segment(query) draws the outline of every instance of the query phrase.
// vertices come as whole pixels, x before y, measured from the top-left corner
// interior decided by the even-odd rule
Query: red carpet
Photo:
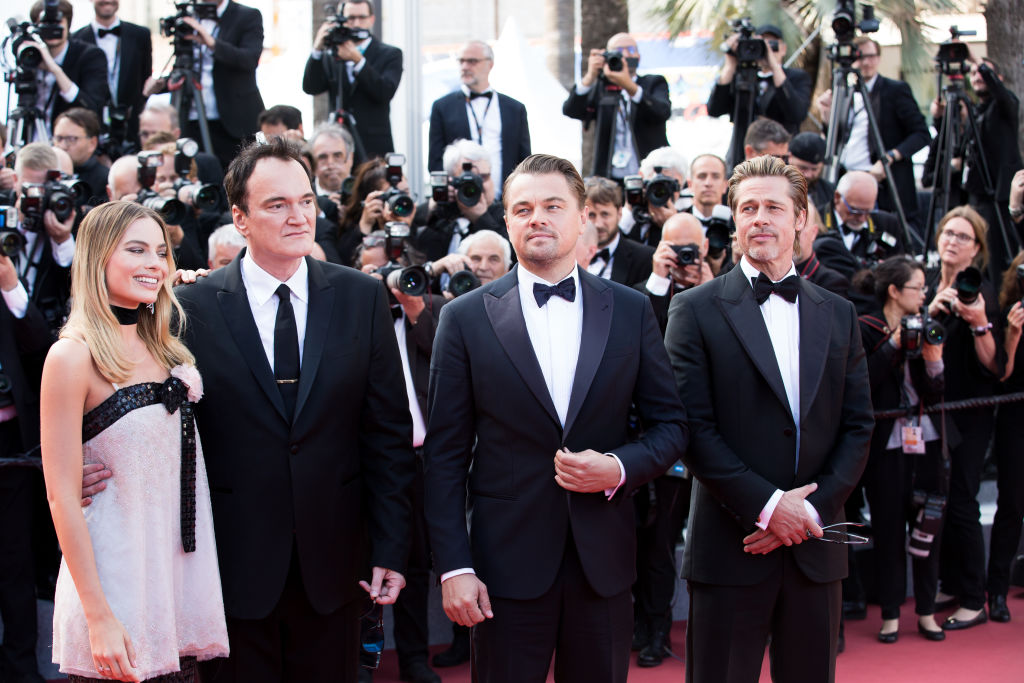
[[[950,632],[944,642],[928,642],[917,633],[912,601],[903,606],[899,642],[889,645],[876,642],[876,632],[881,624],[878,608],[869,609],[868,620],[846,623],[846,651],[838,657],[837,678],[838,683],[877,683],[881,681],[904,683],[1019,683],[1024,680],[1024,594],[1012,594],[1008,602],[1015,619],[1008,624],[990,623],[959,632]],[[628,680],[638,683],[683,683],[684,667],[681,661],[668,659],[659,668],[647,669],[631,666]],[[386,653],[380,669],[374,676],[375,683],[398,682],[397,661],[393,649]],[[467,664],[455,668],[436,670],[445,683],[470,683],[470,672]],[[672,632],[673,650],[681,656],[684,648],[686,622],[676,622]],[[769,682],[767,657],[762,672],[761,681]],[[433,652],[444,649],[436,646]]]

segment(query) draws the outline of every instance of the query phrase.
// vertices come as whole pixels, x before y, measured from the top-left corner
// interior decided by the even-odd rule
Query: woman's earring
[[[155,314],[155,308],[154,303],[150,302],[146,307],[148,308],[150,314],[153,315]]]

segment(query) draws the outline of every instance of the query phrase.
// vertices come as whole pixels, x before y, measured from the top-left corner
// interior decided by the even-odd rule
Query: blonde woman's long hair
[[[113,383],[122,383],[130,378],[135,363],[129,359],[122,340],[119,323],[111,309],[105,273],[106,266],[129,226],[138,220],[148,218],[156,222],[168,247],[166,257],[169,274],[174,273],[175,268],[166,224],[155,211],[132,202],[115,201],[100,205],[89,212],[81,224],[76,241],[76,251],[71,269],[71,287],[72,303],[70,315],[60,334],[61,338],[77,337],[87,344],[99,371],[104,378]],[[149,352],[158,363],[168,370],[180,364],[194,364],[194,357],[177,336],[184,330],[185,314],[174,294],[168,276],[159,290],[152,315],[146,309],[140,313],[137,330]],[[172,318],[176,318],[176,331],[171,330]]]

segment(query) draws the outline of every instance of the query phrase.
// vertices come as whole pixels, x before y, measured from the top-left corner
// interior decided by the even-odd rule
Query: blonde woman
[[[72,311],[60,338],[48,354],[43,373],[41,401],[41,444],[48,499],[63,556],[55,597],[53,659],[72,680],[196,681],[195,662],[229,654],[205,467],[191,408],[203,391],[192,355],[171,330],[172,314],[185,321],[168,277],[174,270],[166,226],[155,212],[130,202],[111,202],[91,211],[81,225],[72,272]],[[102,463],[118,474],[88,508],[81,509],[82,463]]]

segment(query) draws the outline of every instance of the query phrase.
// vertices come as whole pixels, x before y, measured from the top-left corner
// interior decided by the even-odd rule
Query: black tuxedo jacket
[[[320,59],[307,58],[301,89],[308,94],[315,95],[325,92],[329,94],[328,109],[333,112],[337,106],[337,96],[340,88],[342,95],[343,108],[354,116],[357,130],[367,157],[357,162],[385,155],[394,151],[390,122],[390,102],[398,88],[403,70],[402,53],[399,48],[372,39],[363,56],[367,62],[353,80],[349,80],[346,63],[337,60],[326,50]]]
[[[879,75],[869,98],[877,121],[885,150],[898,150],[902,156],[901,160],[892,164],[890,168],[904,209],[909,217],[917,211],[917,198],[911,156],[928,144],[931,138],[927,125],[908,84]],[[893,211],[895,207],[889,198],[886,185],[882,182],[879,193],[879,206],[882,210]],[[879,158],[872,147],[871,159],[873,163]]]
[[[70,296],[70,267],[62,267],[54,260],[51,241],[44,230],[37,235],[35,244],[31,254],[22,251],[20,258],[31,258],[36,265],[36,275],[31,288],[23,279],[29,298],[30,305],[35,305],[44,316],[55,338],[67,315]]]
[[[980,62],[978,69],[988,88],[989,96],[981,100],[977,108],[978,135],[991,175],[995,197],[1001,205],[1009,200],[1011,183],[1015,172],[1023,167],[1017,132],[1017,125],[1019,113],[1019,98],[995,74],[987,64]],[[976,170],[968,174],[964,188],[974,196],[986,197],[982,175],[977,168],[981,161],[972,154],[970,161]]]
[[[265,107],[256,82],[256,70],[263,48],[264,34],[262,16],[259,10],[231,1],[218,22],[213,68],[214,93],[216,98],[219,120],[231,136],[241,139],[253,134],[258,130],[257,119]]]
[[[448,303],[442,311],[431,364],[430,413],[425,450],[425,509],[437,574],[472,566],[492,595],[513,599],[534,599],[550,588],[560,567],[570,530],[589,584],[599,595],[607,597],[628,589],[635,578],[635,528],[633,503],[624,495],[664,472],[686,447],[685,414],[675,392],[663,344],[648,302],[637,292],[580,271],[583,317],[582,338],[565,427],[561,426],[528,336],[519,296],[517,267],[501,278]],[[553,477],[553,456],[561,446],[576,452],[589,448],[619,456],[627,479],[611,501],[602,493],[570,493],[559,487]],[[634,402],[647,430],[639,440],[630,440],[628,429],[630,404]]]
[[[104,107],[109,98],[109,89],[107,83],[107,63],[105,54],[98,47],[74,40],[69,40],[67,53],[61,67],[69,79],[78,86],[79,91],[75,99],[70,103],[64,100],[55,84],[51,91],[51,96],[46,105],[51,131],[53,123],[60,114],[73,107],[82,107],[93,110],[101,120]]]
[[[177,292],[187,314],[186,340],[203,375],[205,395],[195,411],[209,477],[226,614],[232,618],[255,619],[266,617],[281,598],[295,545],[306,595],[316,612],[327,614],[363,594],[358,582],[368,564],[403,570],[408,549],[410,509],[407,495],[414,469],[408,401],[404,388],[404,378],[386,293],[379,281],[353,270],[305,257],[309,273],[309,302],[299,389],[294,419],[289,421],[255,324],[241,276],[240,255],[232,264]],[[370,535],[368,554],[363,533]]]
[[[435,207],[434,211],[427,214],[426,223],[417,229],[414,240],[416,248],[421,251],[427,260],[437,260],[448,254],[456,222],[456,217],[461,216],[457,209],[452,210],[448,207]],[[469,235],[481,230],[492,230],[507,239],[508,235],[504,220],[504,208],[500,201],[495,201],[477,220],[469,225]]]
[[[794,264],[797,271],[800,276],[825,289],[844,298],[849,297],[850,280],[841,273],[821,263],[816,253],[812,251],[810,257]]]
[[[620,232],[619,242],[613,255],[610,279],[615,282],[631,287],[636,284],[646,282],[652,271],[652,259],[655,249],[639,242],[629,239]]]
[[[0,366],[10,383],[10,389],[17,412],[23,450],[27,451],[39,444],[39,392],[42,363],[53,338],[44,318],[36,306],[29,303],[24,317],[20,319],[14,317],[1,297],[0,299]]]
[[[442,296],[427,294],[423,298],[426,307],[417,320],[415,325],[411,324],[408,317],[404,317],[406,351],[415,394],[422,414],[425,420],[429,417],[428,395],[431,353],[442,306],[448,301]]]
[[[466,107],[466,99],[462,91],[458,90],[442,97],[434,102],[431,109],[429,134],[428,170],[435,172],[444,170],[442,160],[445,147],[458,139],[476,140],[475,125],[472,131]],[[502,183],[521,161],[531,154],[530,136],[525,105],[510,97],[498,92],[498,106],[501,122],[502,165],[500,179],[495,183]]]
[[[790,134],[796,134],[808,111],[812,89],[812,79],[803,69],[784,68],[786,78],[781,88],[776,88],[771,77],[761,80],[765,85],[765,91],[754,100],[754,117],[763,116],[779,123],[787,129]],[[716,82],[712,89],[707,105],[708,116],[733,116],[735,105],[735,79],[728,84],[722,85]],[[752,121],[734,121],[736,125],[749,125]]]
[[[855,273],[869,265],[868,250],[872,241],[871,235],[889,234],[895,241],[895,245],[891,246],[886,245],[888,256],[904,253],[903,234],[899,227],[899,220],[897,216],[883,211],[875,211],[871,213],[866,227],[854,242],[852,250],[847,247],[835,224],[836,223],[831,203],[822,217],[825,229],[814,242],[813,248],[821,263],[852,281]]]
[[[815,583],[842,579],[847,573],[847,547],[814,540],[759,556],[744,553],[742,539],[754,529],[759,513],[777,488],[784,491],[816,481],[818,489],[807,497],[826,525],[844,521],[843,504],[859,480],[866,461],[873,423],[868,374],[857,317],[852,304],[800,278],[799,282],[800,352],[800,447],[798,467],[796,461],[797,437],[793,418],[769,335],[750,283],[739,266],[725,275],[673,297],[665,342],[690,419],[692,441],[683,461],[695,477],[689,524],[691,537],[684,555],[683,575],[690,580],[717,585],[754,585],[782,571],[783,553],[791,553],[804,575]]]
[[[637,77],[637,83],[643,90],[641,101],[630,106],[630,121],[634,136],[637,160],[642,161],[653,149],[668,146],[665,124],[671,115],[671,105],[667,81],[660,75],[650,74]],[[574,86],[563,106],[563,115],[586,122],[596,118],[597,128],[592,174],[610,178],[611,162],[608,141],[614,137],[614,126],[618,108],[618,99],[614,100],[614,106],[600,105],[601,85],[600,81],[586,94],[580,95]]]
[[[120,25],[121,29],[120,42],[120,58],[117,87],[118,95],[117,104],[132,107],[127,122],[127,140],[136,141],[138,136],[138,120],[148,98],[143,95],[143,85],[153,73],[151,32],[148,28],[121,20]],[[96,46],[96,34],[91,23],[75,32],[72,36],[74,40]]]

